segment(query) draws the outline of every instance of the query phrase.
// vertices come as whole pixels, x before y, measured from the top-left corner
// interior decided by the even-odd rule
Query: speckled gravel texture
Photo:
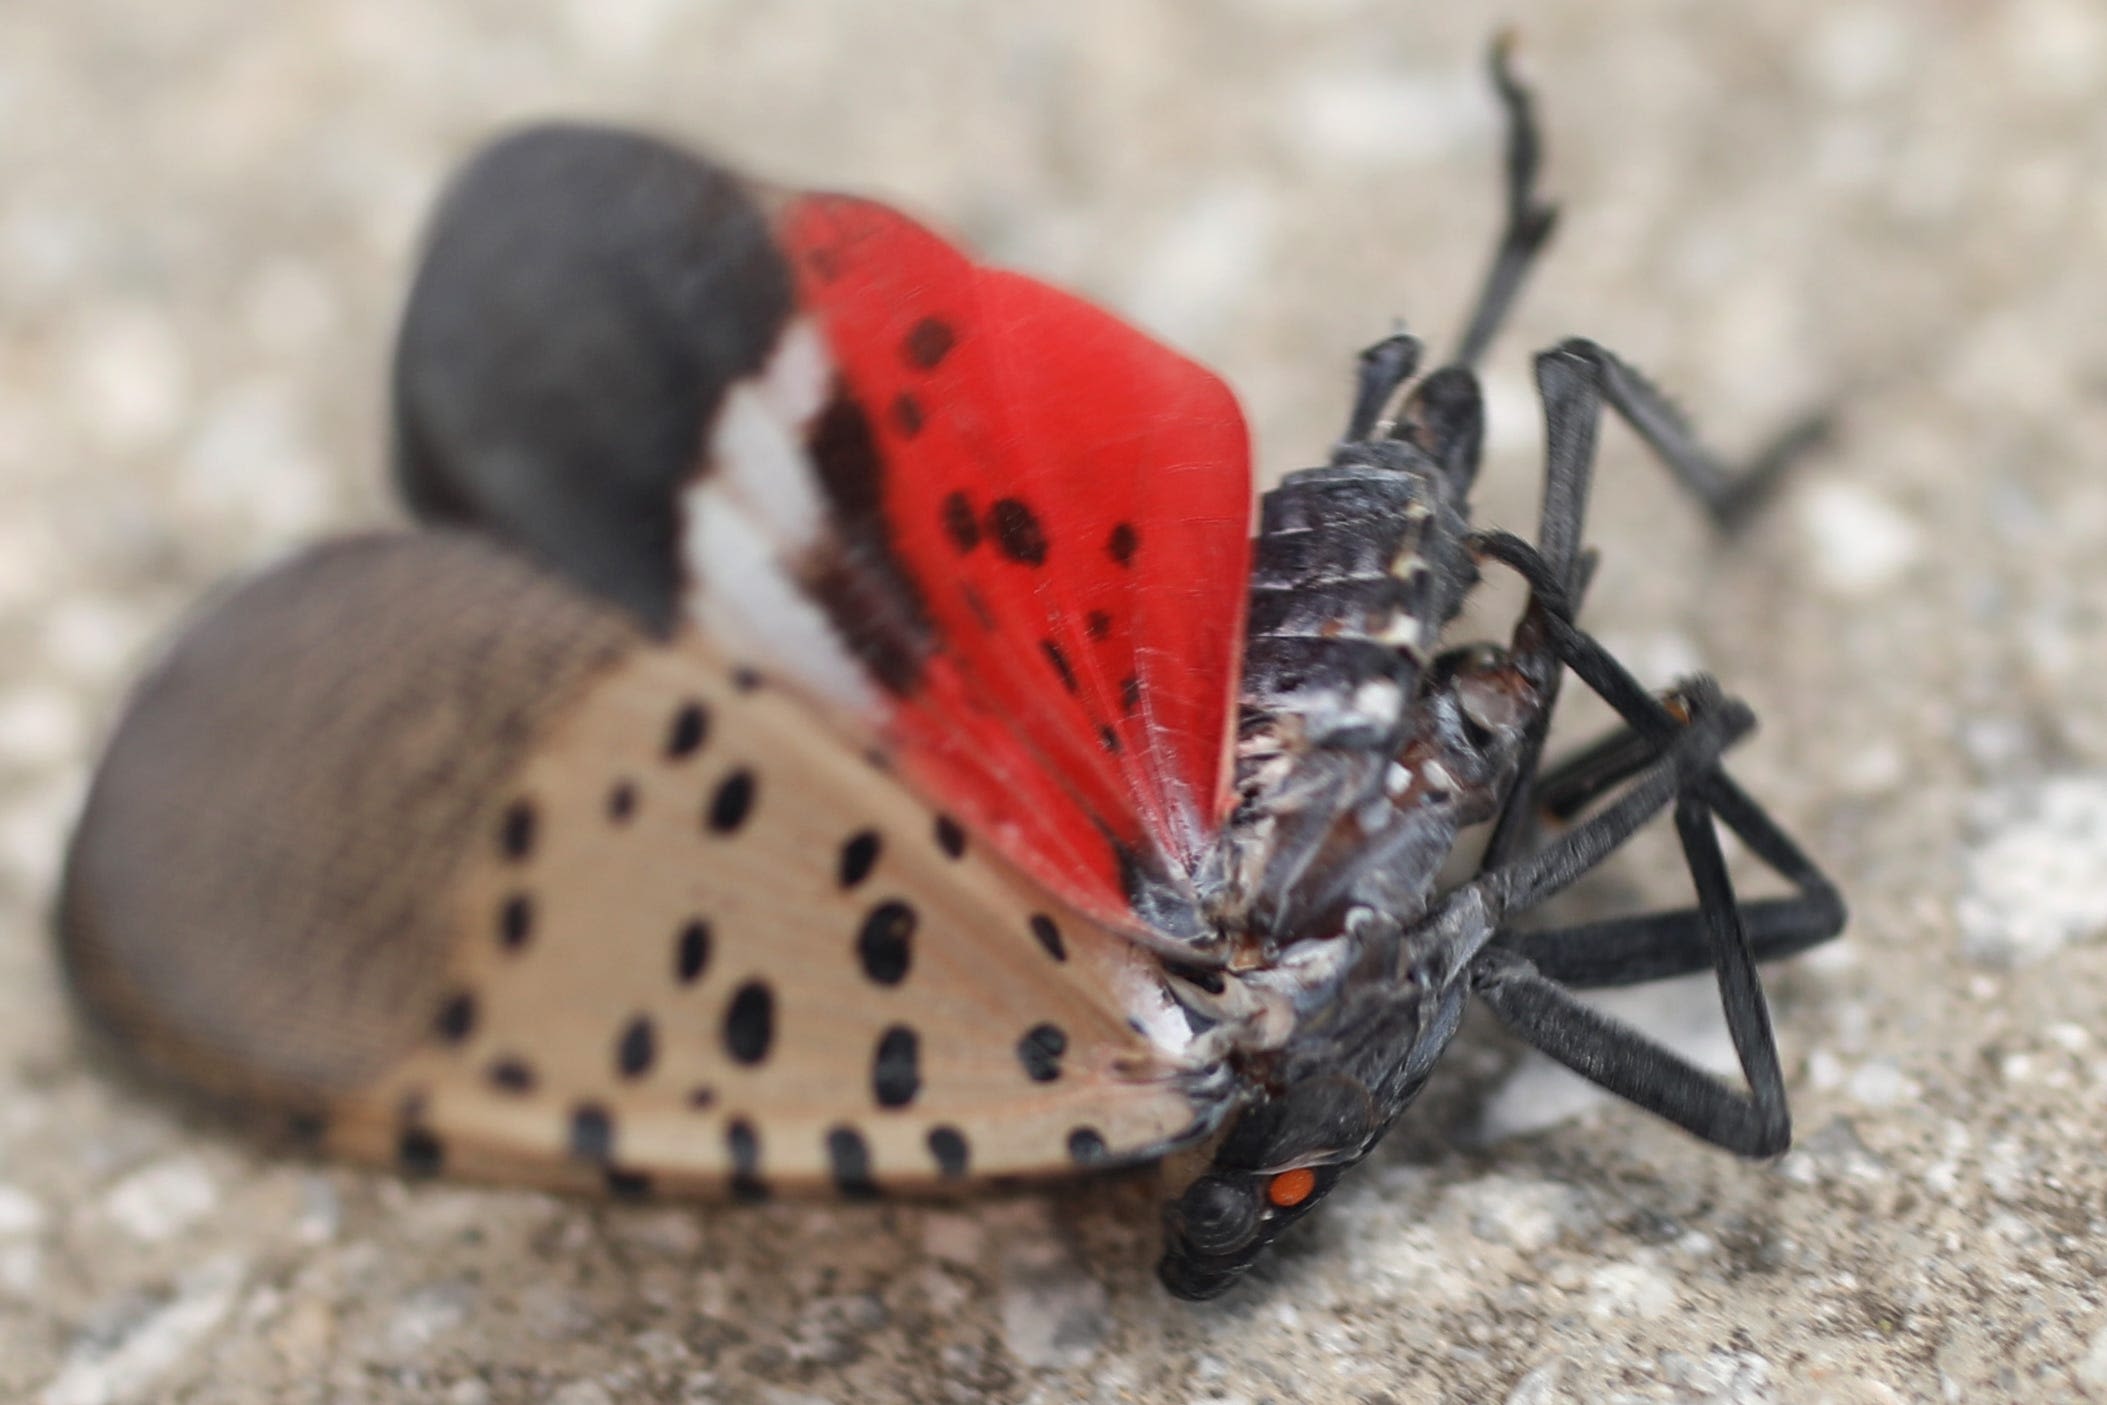
[[[1765,720],[1734,766],[1841,878],[1855,909],[1848,940],[1771,978],[1801,1140],[1778,1165],[1745,1165],[1574,1087],[1474,1025],[1426,1102],[1317,1217],[1231,1298],[1192,1307],[1157,1289],[1154,1196],[1146,1179],[928,1206],[608,1207],[276,1160],[107,1080],[77,1052],[43,928],[57,857],[93,751],[152,642],[211,584],[318,534],[384,519],[382,367],[421,214],[448,167],[494,127],[532,114],[611,114],[691,138],[784,181],[881,191],[1001,260],[1087,291],[1222,369],[1245,397],[1269,475],[1316,460],[1342,416],[1349,353],[1400,314],[1445,343],[1493,234],[1498,126],[1478,66],[1491,17],[1473,7],[1353,0],[915,4],[474,3],[17,0],[0,10],[0,1393],[33,1402],[933,1402],[1877,1401],[2107,1398],[2107,382],[2107,12],[2094,0],[1778,0],[1748,7],[1572,0],[1514,11],[1547,122],[1563,231],[1488,372],[1494,434],[1481,515],[1528,527],[1539,451],[1527,353],[1582,330],[1646,365],[1730,448],[1831,396],[1845,407],[1840,435],[1742,539],[1717,541],[1621,430],[1606,433],[1592,538],[1604,553],[1589,619],[1651,679],[1715,669]],[[1618,1003],[1714,1060],[1722,1040],[1703,982]],[[1572,901],[1606,908],[1678,897],[1671,849],[1653,844]]]

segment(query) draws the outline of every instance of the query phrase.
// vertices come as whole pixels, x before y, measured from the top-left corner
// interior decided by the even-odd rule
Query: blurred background
[[[2107,1021],[2107,12],[2093,0],[1782,0],[1761,6],[1550,0],[1490,11],[1388,0],[1145,0],[460,3],[0,4],[0,1400],[102,1401],[1205,1401],[2062,1399],[2107,1388]],[[1607,432],[1591,537],[1604,551],[1591,622],[1651,680],[1711,668],[1765,720],[1735,768],[1836,873],[1855,907],[1849,940],[1773,981],[1802,1142],[1779,1166],[1745,1167],[1583,1094],[1481,1030],[1407,1125],[1243,1293],[1196,1309],[1157,1290],[1151,1188],[1126,1183],[925,1206],[609,1209],[526,1194],[428,1186],[261,1156],[106,1081],[78,1060],[42,928],[59,851],[100,737],[155,640],[212,584],[318,535],[385,519],[383,366],[423,214],[452,165],[506,123],[561,113],[646,124],[778,182],[881,194],[1001,261],[1088,293],[1222,371],[1246,401],[1266,477],[1320,460],[1344,413],[1351,354],[1398,318],[1449,346],[1498,226],[1499,126],[1481,60],[1499,18],[1518,25],[1564,222],[1488,372],[1494,439],[1480,515],[1532,525],[1539,435],[1527,353],[1584,332],[1650,370],[1727,450],[1833,400],[1841,432],[1744,538],[1719,542],[1623,433]],[[1703,985],[1625,1007],[1717,1054]],[[1637,862],[1614,881],[1621,901],[1673,900],[1673,875]]]

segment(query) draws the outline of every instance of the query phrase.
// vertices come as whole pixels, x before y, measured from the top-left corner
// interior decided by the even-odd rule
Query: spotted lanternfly
[[[655,139],[592,127],[546,126],[503,139],[468,166],[439,210],[402,328],[394,384],[398,479],[421,527],[325,542],[247,582],[193,623],[139,687],[103,762],[71,849],[58,924],[66,971],[92,1020],[149,1069],[302,1130],[330,1150],[428,1172],[677,1196],[830,1188],[851,1196],[1174,1159],[1162,1278],[1185,1297],[1218,1293],[1373,1146],[1421,1088],[1475,995],[1531,1045],[1710,1142],[1755,1157],[1788,1144],[1784,1083],[1753,963],[1820,943],[1843,923],[1835,890],[1720,766],[1752,716],[1703,679],[1654,697],[1573,622],[1593,561],[1579,540],[1600,411],[1617,411],[1722,518],[1756,496],[1785,453],[1741,476],[1723,471],[1652,388],[1599,346],[1569,341],[1538,358],[1550,449],[1538,543],[1468,524],[1484,422],[1474,365],[1553,220],[1533,192],[1537,147],[1527,96],[1494,55],[1510,132],[1507,232],[1456,359],[1416,381],[1417,342],[1395,335],[1365,353],[1346,433],[1324,466],[1291,474],[1252,511],[1246,428],[1217,378],[1069,294],[974,262],[912,220],[864,199],[771,191]],[[1513,923],[1670,807],[1698,896],[1694,907],[1547,931]],[[1749,1089],[1725,1086],[1569,992],[1714,969]],[[1622,729],[1554,766],[1538,760],[1566,670],[1614,706]],[[1530,597],[1506,646],[1447,638],[1484,565],[1519,572]],[[1715,819],[1796,887],[1793,897],[1739,903],[1729,886]],[[1468,826],[1490,830],[1469,877],[1440,877]]]

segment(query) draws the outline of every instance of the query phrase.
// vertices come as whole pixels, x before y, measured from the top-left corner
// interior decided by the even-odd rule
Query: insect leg
[[[1491,552],[1528,578],[1536,604],[1518,632],[1517,645],[1542,648],[1540,615],[1558,614],[1570,619],[1593,571],[1595,557],[1581,545],[1603,399],[1597,381],[1572,359],[1546,353],[1537,358],[1535,368],[1545,421],[1546,461],[1536,549],[1504,533],[1484,534],[1478,546],[1507,545],[1512,550]],[[1537,770],[1557,699],[1561,670],[1547,670],[1542,704],[1526,738],[1515,779],[1497,815],[1481,864],[1495,867],[1533,846],[1535,817],[1532,802]]]
[[[1557,208],[1537,198],[1536,179],[1542,154],[1530,91],[1514,77],[1511,65],[1512,33],[1503,33],[1493,42],[1488,63],[1507,123],[1506,219],[1504,231],[1453,360],[1459,364],[1474,367],[1499,329],[1533,261],[1555,227]]]
[[[1688,422],[1667,396],[1636,370],[1600,345],[1578,338],[1567,340],[1538,359],[1568,359],[1594,381],[1603,400],[1645,441],[1681,485],[1700,501],[1719,528],[1732,529],[1768,498],[1787,467],[1827,438],[1834,417],[1827,409],[1794,421],[1742,466],[1728,466],[1705,448]]]
[[[1549,978],[1575,989],[1624,986],[1693,973],[1710,965],[1702,908],[1686,908],[1552,929],[1502,933],[1496,943],[1526,959]],[[1795,887],[1794,896],[1740,903],[1739,916],[1756,961],[1783,959],[1833,938],[1843,927],[1847,913],[1836,888],[1773,820],[1722,771],[1703,777],[1695,790],[1718,820],[1739,837],[1753,853]]]
[[[1790,1144],[1790,1119],[1776,1044],[1755,966],[1755,955],[1731,888],[1708,805],[1692,793],[1677,801],[1675,820],[1697,891],[1705,944],[1720,980],[1723,1009],[1749,1091],[1733,1089],[1645,1035],[1579,1002],[1567,989],[1523,957],[1499,945],[1483,951],[1471,969],[1475,990],[1517,1035],[1574,1071],[1714,1144],[1747,1156],[1775,1156]]]
[[[1513,913],[1538,904],[1599,863],[1665,805],[1691,790],[1703,775],[1717,766],[1721,753],[1753,728],[1754,718],[1745,705],[1710,691],[1696,702],[1691,720],[1662,750],[1661,756],[1610,805],[1541,849],[1482,872],[1473,882],[1497,897],[1500,910]]]
[[[1422,350],[1419,340],[1401,330],[1362,350],[1358,359],[1356,371],[1356,391],[1343,443],[1355,443],[1367,440],[1372,436],[1383,409],[1399,389],[1416,371]]]

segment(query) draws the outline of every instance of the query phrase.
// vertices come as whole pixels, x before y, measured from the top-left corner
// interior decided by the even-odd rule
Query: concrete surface
[[[1848,406],[1843,435],[1746,539],[1722,549],[1620,433],[1605,436],[1593,621],[1653,677],[1701,663],[1752,699],[1766,726],[1736,765],[1839,875],[1856,909],[1849,941],[1772,979],[1802,1140],[1777,1166],[1743,1166],[1546,1074],[1486,1029],[1473,1032],[1421,1111],[1242,1293],[1194,1308],[1155,1288],[1153,1201],[1141,1182],[923,1206],[611,1209],[272,1160],[108,1082],[77,1059],[41,927],[56,855],[96,742],[150,642],[211,582],[321,532],[382,517],[380,371],[418,217],[450,161],[498,122],[546,112],[621,114],[711,144],[780,179],[884,191],[1006,260],[1093,292],[1222,368],[1247,398],[1270,473],[1310,460],[1340,419],[1346,356],[1396,313],[1447,332],[1492,229],[1496,124],[1476,67],[1490,18],[1473,7],[1352,0],[894,5],[577,0],[562,5],[81,1],[0,5],[0,1192],[0,1398],[25,1401],[718,1402],[1090,1401],[2041,1400],[2107,1396],[2107,1027],[2107,72],[2107,13],[2093,0],[1781,0],[1758,7],[1574,0],[1518,7],[1567,223],[1496,362],[1487,516],[1527,525],[1537,453],[1526,351],[1584,330],[1650,367],[1730,446],[1833,392]],[[1717,1051],[1701,985],[1638,1000],[1641,1017]],[[1602,904],[1674,896],[1658,847],[1594,890]]]

